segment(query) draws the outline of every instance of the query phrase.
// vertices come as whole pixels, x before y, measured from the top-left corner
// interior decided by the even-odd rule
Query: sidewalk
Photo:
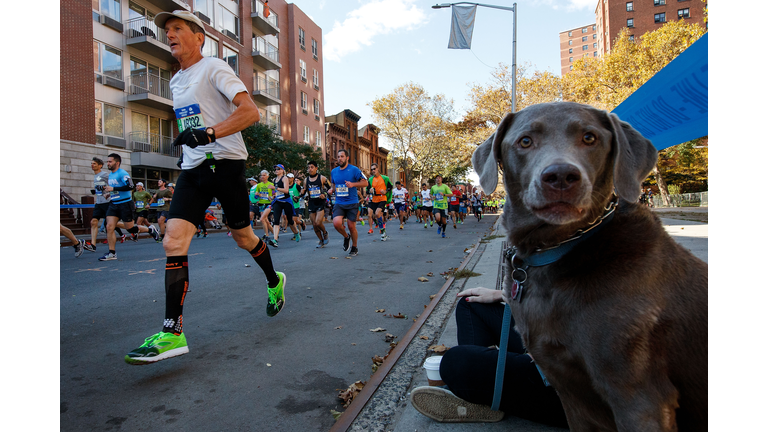
[[[435,354],[421,352],[418,363],[402,361],[405,354],[400,358],[390,374],[382,383],[367,405],[350,426],[349,431],[435,432],[480,430],[485,431],[516,431],[553,432],[566,430],[509,416],[497,423],[439,423],[422,415],[412,407],[409,401],[410,391],[417,387],[428,385],[425,372],[420,366],[425,358]],[[506,236],[506,231],[501,225],[499,217],[487,238],[494,236],[502,236],[475,247],[483,247],[482,254],[467,265],[466,269],[471,269],[481,276],[455,280],[442,299],[443,307],[436,308],[431,318],[443,323],[437,331],[439,335],[434,345],[456,346],[455,295],[464,289],[475,287],[497,288],[502,249]],[[708,256],[708,224],[683,220],[663,218],[663,214],[659,214],[664,227],[673,238],[699,258],[707,262]],[[408,379],[404,374],[411,372],[410,383],[405,394],[400,394],[389,387],[394,387],[390,382]],[[376,405],[385,405],[396,412],[386,412]],[[373,400],[378,399],[388,399],[388,404]],[[401,362],[410,364],[400,366]]]

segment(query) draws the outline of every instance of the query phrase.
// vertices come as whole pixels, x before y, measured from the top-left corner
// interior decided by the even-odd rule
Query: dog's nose
[[[548,167],[542,172],[541,177],[542,184],[557,190],[565,191],[580,183],[581,179],[581,174],[578,168],[571,164],[555,164]]]

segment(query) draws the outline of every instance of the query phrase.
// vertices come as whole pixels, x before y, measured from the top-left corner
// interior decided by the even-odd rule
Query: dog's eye
[[[519,141],[520,146],[523,148],[527,148],[531,146],[533,142],[531,138],[526,136],[524,137],[522,137]]]
[[[588,145],[591,145],[595,143],[596,141],[596,137],[594,134],[590,133],[586,133],[583,138],[583,142]]]

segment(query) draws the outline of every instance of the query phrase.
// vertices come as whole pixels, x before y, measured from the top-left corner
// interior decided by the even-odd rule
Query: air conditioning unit
[[[226,29],[224,29],[222,33],[234,40],[239,42],[239,39],[237,35]]]
[[[104,25],[109,27],[121,33],[122,33],[124,28],[122,23],[106,15],[102,14],[99,18],[99,22]]]
[[[104,136],[105,140],[104,144],[110,146],[122,148],[126,148],[126,140],[122,138],[120,138],[109,136]]]
[[[133,151],[140,152],[151,152],[152,148],[151,144],[147,143],[134,141],[132,147],[133,147]]]
[[[104,85],[119,89],[120,90],[125,90],[125,82],[115,78],[108,76],[104,75],[103,78],[103,83]]]
[[[195,11],[194,13],[200,20],[209,25],[211,25],[211,21],[209,17],[208,17],[201,12],[199,11]]]

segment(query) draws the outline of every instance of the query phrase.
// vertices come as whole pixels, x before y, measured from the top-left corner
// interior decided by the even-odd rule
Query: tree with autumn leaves
[[[510,111],[511,72],[506,65],[501,64],[492,72],[489,84],[472,84],[468,97],[471,107],[459,122],[450,122],[447,117],[452,110],[452,104],[441,95],[435,96],[442,104],[435,104],[421,87],[412,83],[399,87],[392,93],[369,104],[373,109],[377,125],[381,125],[382,133],[395,147],[393,155],[405,161],[406,173],[417,171],[428,178],[431,173],[445,170],[446,164],[462,164],[453,171],[464,175],[469,171],[471,152],[494,131],[504,115]],[[526,63],[517,68],[517,110],[539,103],[557,101],[572,101],[611,111],[705,33],[706,29],[696,24],[688,24],[681,20],[669,22],[654,32],[647,33],[633,41],[626,28],[620,33],[610,54],[595,58],[587,57],[576,61],[571,72],[563,77],[535,70]],[[663,197],[667,194],[664,179],[680,187],[681,192],[695,192],[707,189],[707,150],[704,138],[675,146],[660,152],[658,166],[645,185],[658,185]],[[413,102],[423,97],[422,104]]]

